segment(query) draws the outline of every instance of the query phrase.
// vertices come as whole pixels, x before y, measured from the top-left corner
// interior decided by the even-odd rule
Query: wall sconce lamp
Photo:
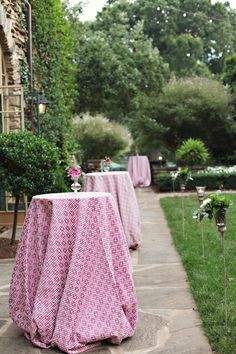
[[[33,91],[33,92],[29,94],[31,101],[32,101],[35,108],[35,115],[36,119],[37,129],[36,135],[40,136],[40,119],[46,112],[47,107],[49,102],[43,94],[36,91]]]

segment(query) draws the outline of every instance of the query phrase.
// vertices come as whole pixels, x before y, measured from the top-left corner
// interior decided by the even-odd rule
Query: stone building
[[[25,6],[27,6],[27,2],[16,0],[0,0],[0,133],[14,131],[24,129],[24,96],[23,87],[21,84],[21,75],[23,63],[26,63],[27,68],[27,52],[26,48],[27,32],[23,24],[26,22],[25,17]],[[0,184],[0,225],[12,225],[12,211],[14,204],[14,199],[2,189]],[[25,200],[21,200],[21,209],[25,209]],[[18,216],[23,220],[24,212]]]

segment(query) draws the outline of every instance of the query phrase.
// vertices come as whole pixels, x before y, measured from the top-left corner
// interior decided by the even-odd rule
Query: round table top
[[[65,193],[54,193],[38,195],[34,196],[33,199],[53,200],[68,199],[82,199],[87,198],[106,197],[111,196],[111,194],[107,192],[76,192],[78,193],[72,192],[69,192]]]
[[[97,172],[87,173],[86,176],[113,176],[122,175],[126,175],[129,173],[126,171],[109,171],[107,172]]]

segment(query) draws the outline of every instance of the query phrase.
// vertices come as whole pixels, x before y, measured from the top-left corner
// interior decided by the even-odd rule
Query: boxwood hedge
[[[192,176],[193,180],[188,180],[186,187],[186,190],[195,190],[195,186],[206,186],[206,190],[213,190],[221,188],[224,189],[236,189],[236,174],[229,174],[225,173],[219,174],[207,173],[193,173]],[[160,192],[168,192],[173,190],[173,185],[171,177],[169,173],[161,173],[156,175],[153,182],[157,187]],[[175,191],[179,191],[180,189],[179,179],[175,179]]]

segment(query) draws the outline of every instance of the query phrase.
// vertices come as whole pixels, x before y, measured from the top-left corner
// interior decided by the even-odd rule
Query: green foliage
[[[155,141],[155,128],[156,124],[163,126],[166,130],[162,137],[163,144],[171,150],[175,151],[181,143],[189,138],[197,139],[201,139],[211,154],[213,158],[222,161],[231,155],[233,155],[236,148],[236,124],[230,116],[230,106],[232,98],[230,94],[224,86],[215,80],[195,77],[186,79],[174,80],[169,83],[164,87],[163,92],[156,100],[156,113],[153,124],[153,135],[150,130],[149,138]]]
[[[182,210],[181,206],[182,202],[180,197],[166,198],[161,198],[161,205],[165,213],[174,243],[181,257],[185,269],[187,273],[191,291],[196,302],[197,306],[203,325],[205,334],[208,336],[213,352],[224,354],[231,354],[236,353],[236,345],[235,341],[236,333],[236,283],[235,279],[236,267],[235,253],[236,245],[235,231],[236,225],[235,211],[236,195],[234,194],[228,195],[234,204],[227,212],[227,230],[225,233],[225,249],[228,280],[228,288],[227,292],[228,300],[228,323],[226,327],[223,303],[224,299],[224,261],[222,254],[221,238],[219,237],[215,223],[207,220],[204,221],[204,232],[205,258],[202,257],[201,234],[201,228],[192,217],[192,211],[199,205],[196,193],[194,196],[184,198],[185,214],[185,233],[187,237],[183,239],[182,226]]]
[[[100,111],[109,118],[120,122],[126,120],[130,116],[138,116],[143,107],[143,97],[147,98],[153,93],[157,94],[160,91],[164,81],[164,77],[168,75],[168,68],[163,62],[157,49],[153,48],[151,42],[143,33],[142,24],[140,23],[135,26],[132,31],[128,31],[128,26],[126,17],[119,13],[116,14],[123,18],[118,25],[115,21],[107,31],[97,30],[95,32],[91,24],[92,30],[88,27],[86,32],[80,35],[78,42],[78,65],[79,69],[77,78],[79,87],[78,108],[78,113],[88,111],[94,114]]]
[[[229,51],[231,52],[235,50],[235,11],[231,10],[228,3],[219,3],[213,4],[208,0],[188,0],[184,1],[180,0],[144,0],[137,0],[127,7],[131,26],[141,20],[144,24],[144,31],[153,41],[154,46],[158,48],[165,61],[170,64],[171,69],[178,76],[194,74],[199,74],[199,70],[204,66],[215,73],[221,72],[223,63],[223,59]],[[120,1],[116,1],[116,6],[119,6]],[[205,69],[206,75],[208,71]],[[220,21],[216,20],[219,17]]]
[[[126,151],[130,147],[132,140],[130,134],[126,128],[117,123],[110,122],[105,118],[101,116],[97,116],[93,117],[89,116],[85,116],[82,120],[81,118],[75,122],[74,127],[75,137],[80,147],[82,155],[82,159],[83,163],[90,159],[104,159],[105,156],[109,156],[111,158],[117,157]]]
[[[177,173],[177,177],[181,180],[183,180],[188,181],[186,180],[191,179],[190,177],[190,173],[191,175],[189,168],[185,167],[181,168],[180,168]]]
[[[45,115],[41,120],[41,130],[42,136],[50,142],[54,143],[64,151],[68,139],[70,141],[72,116],[74,107],[74,101],[76,93],[75,73],[76,73],[75,57],[76,40],[75,31],[67,17],[69,16],[65,7],[63,7],[60,0],[49,1],[45,7],[45,0],[32,0],[32,15],[34,66],[34,72],[35,86],[38,91],[43,91],[49,102],[49,106]]]
[[[231,189],[236,190],[236,174],[216,174],[210,173],[212,174],[200,173],[192,173],[193,180],[188,181],[186,189],[191,190],[195,190],[195,186],[206,186],[206,190],[217,190],[223,188],[227,190]],[[167,173],[162,173],[157,175],[153,182],[157,186],[159,191],[162,192],[172,191],[172,182],[171,175]],[[180,191],[180,186],[177,180],[175,183],[175,189]]]
[[[234,96],[234,100],[236,103],[236,52],[230,56],[226,57],[222,74],[222,79],[224,83],[229,85],[231,89]]]
[[[230,56],[226,57],[224,64],[224,70],[223,68],[222,78],[224,82],[224,83],[228,84],[232,87],[236,82],[236,52]]]
[[[201,140],[189,138],[188,140],[184,141],[180,147],[176,152],[176,160],[179,162],[184,164],[188,166],[201,165],[206,162],[209,156],[207,149],[206,149],[204,144]]]
[[[139,0],[130,2],[125,0],[115,0],[110,2],[97,17],[96,26],[97,29],[103,29],[107,31],[114,22],[121,24],[124,17],[128,17],[129,29],[132,30],[135,25],[141,21],[143,24],[144,32],[153,42],[153,46],[159,49],[161,55],[170,66],[171,70],[178,76],[197,74],[209,76],[210,70],[215,73],[221,72],[224,58],[230,52],[234,52],[236,47],[235,34],[235,10],[231,10],[228,3],[219,3],[213,4],[208,0],[174,0]],[[118,16],[119,11],[122,15]]]
[[[219,194],[214,193],[209,196],[203,200],[202,204],[201,204],[199,209],[195,210],[192,217],[201,221],[205,218],[212,219],[213,217],[217,217],[221,216],[222,218],[222,223],[225,219],[225,215],[226,211],[232,204],[231,199],[227,196],[226,196]]]
[[[36,137],[32,133],[24,131],[24,132],[0,134],[0,173],[1,187],[10,192],[15,196],[23,193],[30,196],[36,194],[45,193],[53,190],[56,180],[56,172],[59,166],[58,151],[55,147],[42,138]]]

